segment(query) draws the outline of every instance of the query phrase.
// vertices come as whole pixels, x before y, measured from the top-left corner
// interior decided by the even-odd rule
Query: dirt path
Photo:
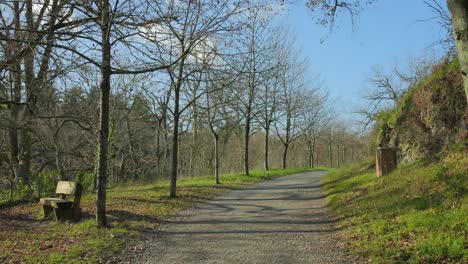
[[[312,172],[293,175],[279,178],[254,185],[242,190],[236,190],[182,213],[178,216],[162,225],[160,232],[147,236],[145,243],[145,250],[138,256],[138,260],[131,262],[146,263],[301,263],[355,263],[359,261],[348,255],[338,247],[334,224],[327,216],[327,211],[324,204],[320,181],[324,172]]]

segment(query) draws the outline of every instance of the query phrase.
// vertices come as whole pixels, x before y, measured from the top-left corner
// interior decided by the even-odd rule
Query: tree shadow
[[[321,189],[323,186],[323,184],[319,184],[315,185],[306,186],[302,185],[287,185],[271,187],[266,186],[264,187],[260,186],[252,187],[245,188],[245,190],[300,190],[317,189]]]
[[[280,225],[325,225],[337,223],[337,219],[320,219],[318,220],[198,220],[186,221],[180,220],[170,221],[166,221],[163,223],[172,224],[182,225],[205,224],[209,225],[228,224],[257,224]]]
[[[29,214],[17,214],[13,215],[9,214],[5,214],[0,212],[0,223],[2,223],[2,225],[5,223],[17,221],[20,222],[32,224],[33,223],[38,223],[43,222],[47,219],[38,219],[33,217]]]
[[[222,234],[220,235],[229,234],[268,234],[301,233],[305,234],[306,233],[329,233],[336,232],[340,230],[340,228],[330,228],[326,229],[320,229],[298,230],[234,230],[212,231],[164,231],[160,233],[171,235],[203,235]]]
[[[229,198],[225,199],[223,198],[217,199],[212,200],[214,201],[297,201],[316,200],[320,200],[326,198],[326,195],[322,195],[311,197],[301,197],[297,195],[293,195],[284,197],[264,198]]]
[[[128,221],[132,222],[135,221],[143,221],[151,223],[160,223],[161,219],[155,216],[149,215],[139,214],[128,211],[122,210],[110,210],[106,213],[111,216],[114,222],[115,221],[121,222]]]

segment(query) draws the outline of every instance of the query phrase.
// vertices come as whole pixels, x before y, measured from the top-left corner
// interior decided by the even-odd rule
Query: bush
[[[83,187],[83,190],[93,190],[94,185],[95,175],[94,173],[79,173],[77,177],[77,181],[81,183]]]

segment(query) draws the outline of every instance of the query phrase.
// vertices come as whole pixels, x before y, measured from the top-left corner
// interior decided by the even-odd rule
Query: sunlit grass
[[[239,174],[220,175],[221,185],[215,185],[213,176],[207,176],[178,180],[177,199],[169,199],[168,194],[169,182],[161,182],[156,184],[119,187],[107,190],[107,207],[110,229],[98,229],[93,218],[95,201],[95,195],[91,193],[85,194],[82,199],[82,206],[85,217],[80,223],[73,223],[39,222],[31,229],[23,225],[19,228],[0,231],[0,237],[7,237],[0,242],[0,262],[59,263],[85,262],[95,263],[107,258],[120,251],[126,243],[133,238],[137,238],[142,231],[157,228],[161,219],[230,190],[240,188],[246,185],[280,176],[321,169],[300,168],[282,170],[276,169],[268,171],[252,171],[250,176]],[[39,204],[30,204],[21,209],[40,212]]]
[[[418,163],[403,165],[391,174],[380,178],[376,177],[374,169],[369,169],[369,163],[356,165],[332,171],[324,180],[328,204],[341,220],[340,224],[343,228],[343,235],[353,252],[368,257],[375,263],[466,263],[468,259],[468,242],[467,238],[468,222],[468,200],[467,195],[468,173],[468,157],[454,154],[456,151],[439,163],[433,164]],[[458,159],[451,159],[454,155]]]

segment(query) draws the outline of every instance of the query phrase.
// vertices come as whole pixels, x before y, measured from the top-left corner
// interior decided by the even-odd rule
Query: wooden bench
[[[56,198],[41,198],[40,203],[42,206],[44,217],[48,217],[53,213],[54,218],[56,221],[73,220],[78,221],[81,216],[81,212],[80,203],[82,191],[82,185],[76,182],[68,181],[60,181],[57,183],[56,194]],[[69,199],[73,195],[73,200]]]

